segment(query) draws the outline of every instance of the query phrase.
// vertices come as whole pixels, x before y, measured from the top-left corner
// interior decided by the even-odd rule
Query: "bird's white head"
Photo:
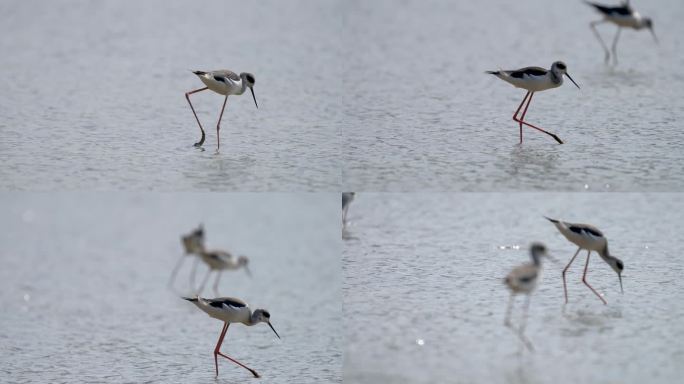
[[[186,254],[194,254],[202,251],[204,246],[204,233],[203,226],[201,223],[198,228],[194,230],[190,233],[182,237],[182,243],[185,250]]]
[[[580,88],[577,84],[568,73],[567,71],[567,67],[565,63],[561,61],[557,61],[552,64],[551,69],[551,70],[558,78],[562,78],[563,75],[567,76],[570,80],[578,89]]]
[[[245,84],[245,86],[249,88],[253,96],[254,101],[257,108],[258,110],[258,105],[255,96],[253,89],[253,88],[255,84],[255,77],[253,74],[244,72],[240,74],[240,76]]]
[[[535,264],[539,265],[541,258],[541,257],[545,257],[549,258],[553,260],[553,259],[548,253],[547,248],[544,244],[539,242],[536,242],[531,244],[530,249],[530,253],[533,260]]]
[[[269,326],[271,328],[278,338],[280,338],[280,337],[270,322],[270,318],[271,316],[269,312],[267,310],[263,309],[257,309],[252,313],[251,324],[253,325],[257,324],[261,322],[267,323]]]

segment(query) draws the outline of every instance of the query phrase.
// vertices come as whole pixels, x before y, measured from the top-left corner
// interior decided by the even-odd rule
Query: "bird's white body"
[[[215,251],[208,251],[201,249],[197,255],[209,268],[200,286],[197,291],[198,294],[201,293],[206,283],[208,278],[212,271],[216,271],[216,278],[213,286],[215,294],[218,294],[218,287],[219,281],[222,271],[227,270],[235,270],[243,268],[250,277],[251,273],[248,267],[249,259],[245,256],[234,257],[230,252],[217,250]]]
[[[240,95],[245,92],[246,88],[242,78],[233,72],[228,70],[220,70],[216,71],[212,71],[197,75],[204,84],[211,90],[222,95]]]
[[[586,224],[569,223],[558,220],[552,222],[561,234],[569,241],[581,248],[587,250],[595,251],[603,256],[604,252],[607,248],[607,239],[600,230],[593,226]]]
[[[197,307],[209,315],[209,316],[227,323],[241,323],[247,325],[253,325],[251,322],[252,313],[247,303],[237,298],[225,297],[213,299],[210,300],[199,297],[193,302]],[[213,303],[216,305],[211,305]]]
[[[214,270],[231,270],[238,269],[243,265],[238,262],[238,258],[234,257],[231,253],[224,251],[217,250],[215,251],[206,251],[202,250],[198,255],[209,267]]]
[[[541,270],[541,257],[550,257],[546,252],[546,247],[540,243],[534,243],[530,249],[530,255],[532,259],[532,263],[526,263],[516,267],[508,274],[504,280],[505,283],[511,291],[512,294],[516,294],[520,293],[529,294],[535,289]]]
[[[621,274],[624,268],[623,262],[615,256],[611,255],[608,249],[608,243],[606,238],[602,232],[592,225],[572,223],[565,222],[547,217],[546,219],[552,222],[561,234],[569,241],[578,246],[577,251],[563,270],[563,281],[565,298],[565,302],[568,303],[568,298],[565,277],[567,271],[581,250],[587,250],[587,256],[582,281],[604,304],[608,304],[605,300],[586,280],[589,263],[589,259],[592,251],[596,252],[601,258],[607,264],[618,274],[621,290],[623,292],[622,285]]]
[[[612,14],[608,15],[604,15],[604,19],[609,22],[613,23],[621,27],[637,29],[641,29],[645,27],[644,18],[637,12],[633,12],[632,14],[628,15]]]
[[[527,263],[514,268],[505,279],[505,283],[512,292],[517,294],[521,293],[528,294],[532,292],[536,287],[536,286],[540,272],[540,266],[533,263]]]
[[[551,71],[550,71],[540,67],[530,67],[524,69],[534,69],[540,72],[535,73],[529,73],[521,72],[521,77],[515,77],[511,76],[518,71],[499,71],[495,75],[499,78],[509,83],[518,88],[525,89],[532,92],[537,92],[559,87],[563,84],[563,79],[561,75],[554,76]]]
[[[198,296],[194,298],[182,298],[193,303],[200,309],[211,317],[224,322],[223,327],[214,351],[214,355],[216,374],[218,377],[218,362],[217,357],[222,356],[242,367],[250,371],[254,377],[260,377],[257,372],[236,360],[220,352],[220,349],[230,324],[237,323],[241,323],[248,326],[253,326],[262,322],[267,324],[279,339],[280,337],[270,322],[270,313],[264,309],[256,309],[252,312],[247,303],[239,299],[230,297],[223,297],[207,299]]]

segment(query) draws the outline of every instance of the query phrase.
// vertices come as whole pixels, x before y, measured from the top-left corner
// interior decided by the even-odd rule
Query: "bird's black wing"
[[[576,226],[572,225],[568,227],[571,231],[581,235],[583,231],[584,232],[587,233],[595,237],[603,237],[603,234],[597,229],[587,227],[583,226]]]
[[[218,81],[222,82],[227,83],[227,79],[233,82],[236,82],[240,80],[240,76],[233,72],[228,70],[219,70],[217,71],[213,71],[212,73],[215,80]]]
[[[548,71],[546,69],[539,67],[527,67],[516,70],[508,72],[509,76],[516,78],[522,78],[526,75],[533,76],[542,76],[546,75]]]
[[[205,300],[212,306],[218,308],[223,308],[224,305],[230,306],[236,308],[241,308],[246,307],[246,303],[239,299],[227,297],[222,298],[210,299]]]
[[[632,15],[633,11],[629,4],[625,2],[619,6],[607,6],[589,2],[585,2],[589,5],[592,6],[602,13],[607,16],[625,16]]]

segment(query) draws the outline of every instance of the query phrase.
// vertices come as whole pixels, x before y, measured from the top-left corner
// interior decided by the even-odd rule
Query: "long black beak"
[[[650,28],[649,29],[657,45],[658,43],[659,45],[659,41],[652,27]]]
[[[252,87],[249,88],[252,94],[255,104],[258,110],[258,105],[256,100],[254,92]]]
[[[621,290],[621,293],[624,294],[622,282],[621,275],[619,274],[618,276],[619,278]]]
[[[580,88],[577,84],[567,72],[565,74],[578,89],[580,89]]]
[[[267,323],[269,326],[273,331],[280,340],[280,337],[274,328],[271,324],[270,322]]]

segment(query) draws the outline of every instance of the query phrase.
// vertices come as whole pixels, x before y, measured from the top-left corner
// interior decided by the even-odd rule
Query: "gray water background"
[[[684,375],[684,284],[681,278],[684,268],[682,259],[684,194],[561,194],[551,193],[483,194],[359,194],[350,209],[343,253],[345,333],[344,383],[678,383]],[[532,241],[543,241],[559,263],[544,262],[542,279],[531,301],[527,334],[537,351],[523,353],[518,339],[503,323],[509,293],[502,279],[515,266],[530,261],[527,248]],[[579,255],[567,274],[569,302],[564,308],[561,272],[576,250],[542,215],[595,224],[607,235],[612,253],[624,261],[624,295],[620,294],[616,273],[593,253],[586,278],[608,300],[605,306],[581,281],[586,252]],[[512,321],[518,325],[524,300],[519,296]]]
[[[176,0],[116,1],[60,0],[56,1],[0,2],[0,90],[0,190],[40,190],[281,191],[338,191],[340,179],[338,120],[341,112],[338,102],[340,63],[338,49],[341,22],[336,1],[206,1],[199,3]],[[220,153],[216,153],[216,124],[224,97],[207,91],[190,96],[207,133],[204,151],[192,147],[201,134],[183,93],[204,86],[190,70],[225,69],[256,74],[257,110],[249,94],[229,98],[222,124]]]
[[[76,383],[97,382],[120,383],[308,383],[341,382],[342,359],[340,247],[339,222],[328,219],[339,212],[338,195],[323,194],[186,194],[66,193],[62,194],[3,193],[0,197],[0,304],[0,383]],[[182,254],[179,236],[203,222],[208,246],[250,257],[251,279],[242,271],[226,272],[221,279],[220,294],[241,298],[255,308],[269,309],[273,325],[283,339],[278,340],[265,323],[250,327],[239,324],[230,327],[221,350],[259,372],[263,379],[254,379],[249,372],[224,359],[219,359],[219,378],[215,380],[213,350],[223,325],[178,296],[189,293],[190,258],[184,264],[175,282],[176,293],[166,287],[172,268]],[[215,297],[208,284],[203,296]],[[205,272],[200,266],[198,277]]]
[[[684,46],[681,38],[684,34],[684,3],[678,0],[631,2],[642,15],[652,17],[661,44],[657,45],[647,31],[624,30],[618,45],[619,64],[615,67],[603,65],[603,51],[589,28],[589,22],[602,18],[582,1],[529,0],[512,2],[504,0],[458,1],[441,0],[365,1],[347,0],[343,29],[344,85],[342,133],[343,190],[405,192],[545,190],[560,191],[671,191],[684,189],[684,131],[681,123],[684,116]],[[483,71],[536,66],[547,68],[556,60],[564,60],[580,91],[567,78],[562,88],[536,93],[525,120],[558,134],[566,144],[560,145],[542,133],[525,127],[523,145],[518,145],[518,127],[511,118],[526,93]],[[598,27],[606,44],[611,44],[616,28],[607,24]]]

